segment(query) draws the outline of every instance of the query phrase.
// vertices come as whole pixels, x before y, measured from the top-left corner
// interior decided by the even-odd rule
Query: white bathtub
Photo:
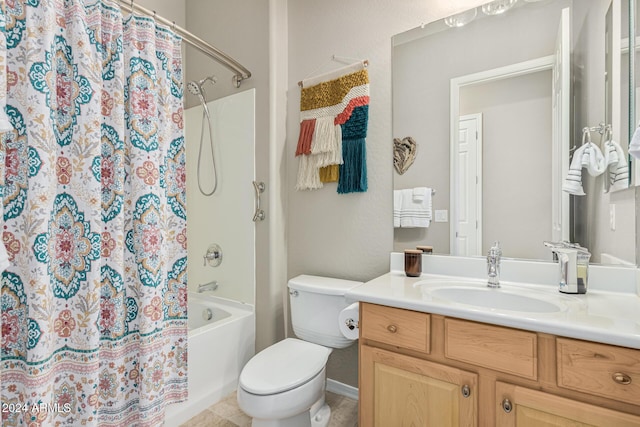
[[[187,401],[169,406],[166,411],[166,427],[176,427],[218,401],[236,389],[239,376],[242,368],[255,353],[255,315],[253,306],[203,294],[189,292],[188,300],[189,329],[188,348],[188,363],[189,397]],[[204,320],[211,316],[211,321]]]

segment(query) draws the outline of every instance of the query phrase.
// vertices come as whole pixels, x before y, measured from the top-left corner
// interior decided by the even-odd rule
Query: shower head
[[[200,96],[204,96],[204,92],[203,85],[205,82],[210,81],[214,85],[217,81],[217,77],[213,76],[209,76],[205,78],[198,81],[191,81],[187,83],[187,90],[194,95]]]

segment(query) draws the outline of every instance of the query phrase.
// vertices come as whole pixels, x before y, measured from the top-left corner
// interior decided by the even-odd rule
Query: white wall
[[[249,89],[207,103],[211,115],[213,143],[217,174],[213,173],[208,123],[202,128],[203,119],[201,106],[192,107],[184,111],[187,162],[188,248],[188,278],[190,291],[196,291],[199,284],[217,281],[218,288],[213,295],[251,304],[255,304],[255,229],[252,219],[254,211],[254,193],[242,190],[251,187],[254,178],[255,110],[255,90]],[[223,255],[221,264],[215,267],[205,263],[203,258],[210,245],[215,243],[220,246]],[[218,186],[214,194],[206,196],[200,192],[198,182],[198,161],[200,161],[200,186],[205,193],[212,192],[217,175]],[[202,150],[200,147],[203,129]]]

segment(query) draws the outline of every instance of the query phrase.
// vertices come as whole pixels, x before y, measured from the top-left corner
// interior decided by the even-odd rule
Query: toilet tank
[[[288,284],[290,299],[291,320],[295,335],[302,340],[337,349],[347,347],[352,344],[353,340],[348,339],[339,331],[338,316],[341,311],[349,305],[344,297],[347,291],[363,283],[362,282],[308,275],[300,275],[290,280]]]

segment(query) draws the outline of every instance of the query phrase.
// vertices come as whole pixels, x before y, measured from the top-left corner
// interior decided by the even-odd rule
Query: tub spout
[[[197,292],[200,293],[207,291],[214,291],[218,288],[218,284],[215,280],[208,283],[198,285]]]

